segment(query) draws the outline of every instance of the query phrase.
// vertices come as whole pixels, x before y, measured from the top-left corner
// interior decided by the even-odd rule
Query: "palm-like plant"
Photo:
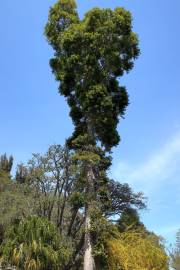
[[[56,230],[53,224],[44,218],[37,217],[33,216],[35,217],[30,217],[15,224],[7,231],[5,239],[1,247],[2,252],[3,256],[2,258],[4,263],[9,263],[17,267],[17,269],[26,270],[46,270],[53,269],[51,270],[61,269],[70,255],[68,247],[63,244],[62,240]]]

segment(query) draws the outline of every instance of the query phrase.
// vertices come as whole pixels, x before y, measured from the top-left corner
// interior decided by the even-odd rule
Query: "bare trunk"
[[[92,249],[90,233],[90,229],[91,225],[90,222],[90,218],[88,214],[87,213],[85,220],[85,245],[84,262],[84,270],[93,270],[95,269],[95,265],[94,260],[92,254]]]
[[[91,229],[91,222],[90,215],[89,211],[91,206],[91,200],[87,202],[85,208],[85,232],[84,255],[84,270],[95,270],[95,266],[94,259],[92,255],[92,248],[90,231]],[[93,186],[94,176],[91,166],[88,167],[87,178],[87,197],[89,197],[88,194],[92,195],[93,190]]]
[[[68,231],[67,235],[70,236],[72,231],[73,225],[77,215],[78,211],[78,209],[74,210],[74,211],[72,215],[72,219],[71,219]]]

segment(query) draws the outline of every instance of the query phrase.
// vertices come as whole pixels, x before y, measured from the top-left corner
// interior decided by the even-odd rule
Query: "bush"
[[[44,218],[34,216],[20,221],[16,221],[8,230],[5,235],[5,239],[1,245],[2,259],[3,264],[10,264],[17,267],[17,269],[26,270],[46,270],[53,269],[51,270],[61,269],[68,259],[70,255],[70,249],[63,242],[57,231],[53,224]]]
[[[142,235],[141,233],[132,231],[121,233],[118,239],[113,239],[108,241],[107,245],[108,255],[108,265],[110,270],[168,270],[168,258],[166,254],[162,245],[158,242],[158,237],[152,234],[146,235]]]

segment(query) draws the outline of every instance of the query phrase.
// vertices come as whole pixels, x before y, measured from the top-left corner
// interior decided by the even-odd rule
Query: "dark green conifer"
[[[10,173],[13,165],[13,159],[12,155],[8,158],[6,154],[4,154],[0,156],[0,173],[3,174],[8,174],[10,177]]]
[[[123,8],[107,9],[94,8],[85,14],[84,18],[80,21],[76,8],[76,4],[74,0],[60,0],[50,9],[48,21],[45,29],[45,33],[49,43],[54,48],[54,57],[50,60],[50,64],[57,81],[60,81],[59,90],[60,94],[65,96],[70,108],[70,115],[74,124],[75,129],[72,135],[68,140],[68,146],[76,152],[74,158],[84,169],[84,175],[86,180],[84,184],[85,202],[85,249],[84,270],[90,270],[94,268],[92,256],[92,251],[90,235],[91,221],[90,216],[92,201],[96,200],[99,196],[98,191],[95,186],[99,179],[105,178],[107,166],[102,167],[102,164],[108,163],[107,153],[111,151],[112,147],[118,145],[120,138],[117,129],[120,117],[124,116],[125,110],[128,104],[128,95],[125,87],[119,84],[119,79],[125,72],[129,72],[133,67],[133,61],[139,56],[138,40],[136,35],[132,30],[132,21],[131,14]]]

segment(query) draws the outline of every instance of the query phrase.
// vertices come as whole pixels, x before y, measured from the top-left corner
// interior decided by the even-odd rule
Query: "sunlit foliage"
[[[118,239],[113,239],[108,242],[108,262],[109,270],[168,270],[168,258],[165,252],[163,246],[159,242],[157,236],[151,235],[145,235],[135,231],[129,231],[119,235]]]

